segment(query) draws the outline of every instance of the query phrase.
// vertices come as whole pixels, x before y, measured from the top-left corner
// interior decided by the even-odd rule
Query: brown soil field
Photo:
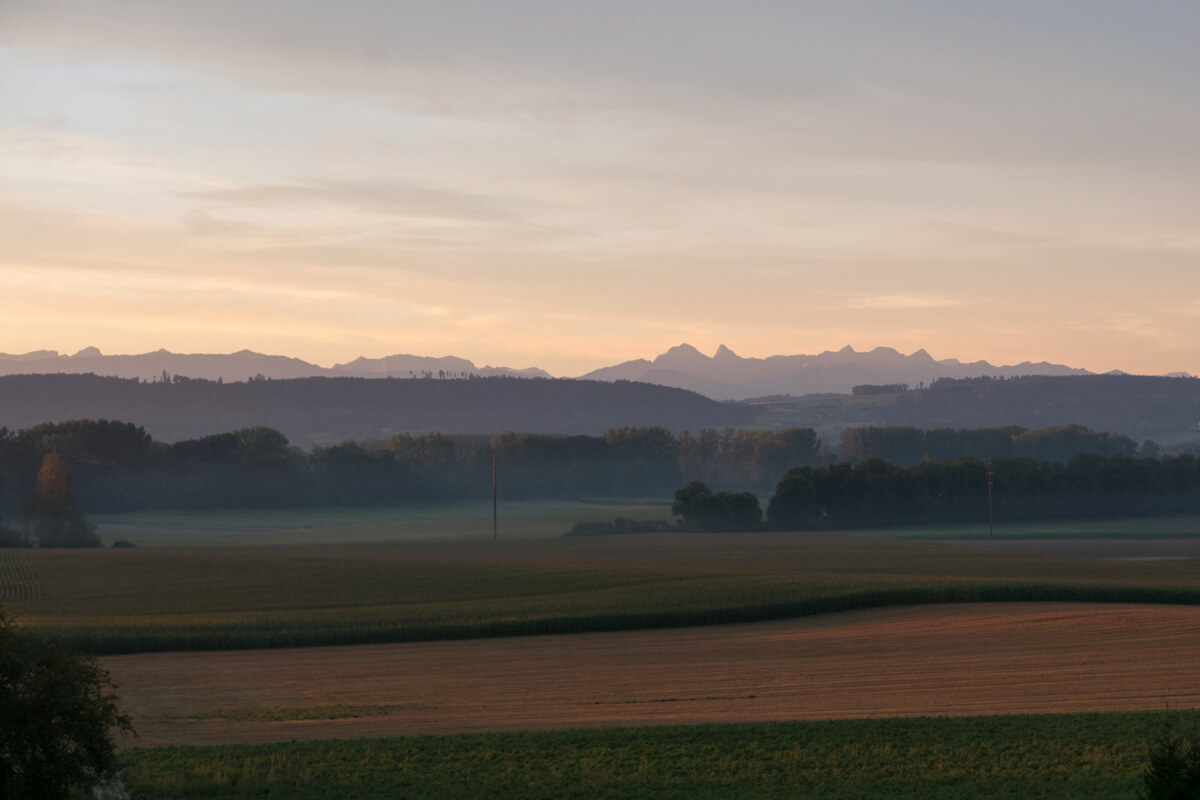
[[[278,650],[143,654],[102,658],[140,735],[127,743],[140,746],[587,727],[895,716],[1004,714],[1200,707],[1200,607],[1016,603],[917,607],[868,611],[781,622],[701,628],[423,643]],[[284,717],[326,712],[335,719],[262,719],[265,709]]]

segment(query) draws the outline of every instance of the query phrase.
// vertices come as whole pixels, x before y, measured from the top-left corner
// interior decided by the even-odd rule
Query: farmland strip
[[[0,601],[40,599],[42,595],[42,587],[36,572],[19,549],[0,550]]]

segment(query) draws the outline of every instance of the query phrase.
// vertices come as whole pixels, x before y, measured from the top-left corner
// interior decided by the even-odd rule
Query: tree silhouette
[[[58,645],[45,642],[20,628],[0,605],[0,800],[61,800],[69,797],[73,788],[87,788],[114,775],[118,765],[111,730],[133,732],[129,718],[119,712],[108,674],[90,657],[72,654]]]

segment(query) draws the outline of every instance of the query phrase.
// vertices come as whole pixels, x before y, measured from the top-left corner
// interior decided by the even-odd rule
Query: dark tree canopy
[[[0,606],[0,800],[61,800],[68,797],[73,788],[86,788],[114,774],[118,766],[112,735],[113,730],[132,732],[130,720],[119,711],[108,675],[91,657],[73,654],[60,646],[48,643],[21,629]]]
[[[757,497],[749,492],[731,492],[725,491],[713,492],[705,483],[694,481],[675,493],[675,501],[672,507],[672,513],[681,517],[685,526],[698,530],[717,531],[740,531],[756,529],[762,522],[762,511]]]
[[[792,468],[783,475],[768,506],[768,519],[774,528],[797,529],[977,521],[987,519],[989,472],[993,483],[994,516],[997,521],[1195,512],[1200,506],[1200,460],[1188,455],[1158,459],[1135,459],[1123,454],[1109,456],[1082,454],[1062,463],[1020,458],[996,458],[987,464],[971,457],[946,461],[931,459],[903,468],[875,458],[822,466]]]
[[[1142,790],[1139,794],[1139,800],[1200,800],[1200,741],[1180,738],[1173,732],[1169,733],[1150,750],[1148,763],[1143,775]]]

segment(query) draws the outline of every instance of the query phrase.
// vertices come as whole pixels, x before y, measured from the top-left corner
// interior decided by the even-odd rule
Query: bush
[[[1181,740],[1171,730],[1149,753],[1149,762],[1143,775],[1143,790],[1139,794],[1140,800],[1200,800],[1200,742],[1191,739]]]
[[[135,544],[127,540],[117,540],[112,543],[111,548],[132,548],[136,546]]]

